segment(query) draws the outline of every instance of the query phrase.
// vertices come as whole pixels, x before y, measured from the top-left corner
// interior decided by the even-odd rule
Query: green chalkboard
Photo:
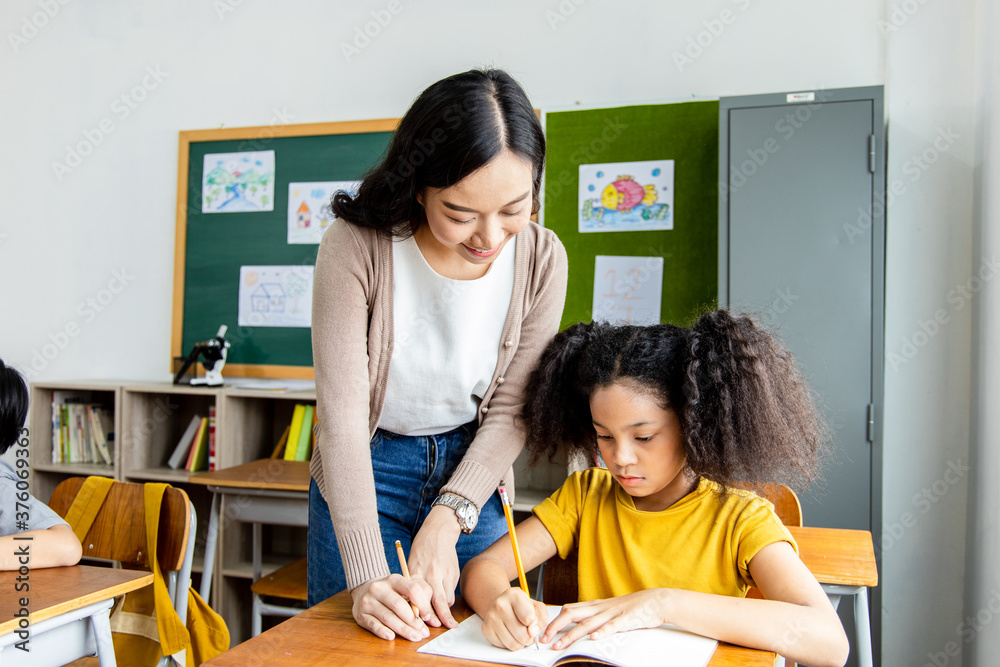
[[[661,322],[686,323],[717,299],[718,193],[718,102],[711,101],[552,112],[545,114],[545,130],[548,147],[544,193],[544,225],[556,232],[567,249],[569,265],[569,282],[562,329],[576,322],[592,320],[596,255],[664,257],[661,315]],[[645,161],[650,160],[674,160],[673,230],[579,233],[579,165]]]
[[[182,132],[180,147],[172,357],[188,354],[196,342],[213,338],[221,324],[228,325],[227,339],[231,344],[225,370],[227,375],[270,377],[312,377],[311,329],[302,327],[238,326],[239,267],[251,265],[278,266],[315,265],[318,244],[288,244],[287,212],[289,183],[302,182],[359,180],[383,155],[398,120],[390,120]],[[273,211],[218,213],[202,213],[203,158],[208,154],[274,150],[275,165],[274,206]]]

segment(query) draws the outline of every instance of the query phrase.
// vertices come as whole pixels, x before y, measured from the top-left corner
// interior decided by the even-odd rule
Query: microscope
[[[227,325],[221,325],[215,337],[209,340],[196,343],[181,367],[174,376],[173,384],[183,384],[181,380],[188,369],[201,358],[206,371],[205,377],[191,379],[189,384],[193,386],[221,386],[223,382],[221,371],[225,364],[228,348],[232,345],[224,339],[228,329]]]

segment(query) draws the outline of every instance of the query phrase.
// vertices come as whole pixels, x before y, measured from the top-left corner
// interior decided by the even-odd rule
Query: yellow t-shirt
[[[775,514],[771,503],[748,491],[734,490],[720,502],[720,486],[702,478],[696,489],[664,511],[650,512],[637,510],[632,499],[606,469],[592,468],[571,475],[560,489],[532,510],[554,539],[561,557],[566,558],[574,547],[578,549],[578,591],[580,601],[608,598],[656,587],[675,588],[715,594],[743,597],[753,583],[748,567],[750,560],[766,545],[786,540],[798,551],[794,540]]]

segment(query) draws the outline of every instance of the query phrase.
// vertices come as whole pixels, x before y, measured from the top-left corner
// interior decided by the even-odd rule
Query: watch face
[[[473,510],[471,506],[467,506],[462,509],[462,518],[470,531],[474,529],[478,522],[478,514]]]

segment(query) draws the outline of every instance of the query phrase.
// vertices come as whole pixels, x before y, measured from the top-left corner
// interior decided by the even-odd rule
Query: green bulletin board
[[[318,244],[287,244],[287,213],[289,182],[301,182],[358,180],[381,158],[398,120],[386,120],[181,132],[180,139],[172,349],[173,358],[187,354],[197,342],[213,338],[221,324],[229,325],[227,339],[231,344],[225,369],[226,375],[297,378],[312,378],[311,329],[303,327],[240,327],[238,323],[239,267],[246,265],[315,265]],[[202,174],[205,154],[274,150],[275,154],[274,210],[256,212],[202,213]]]
[[[548,150],[545,175],[543,224],[558,235],[568,252],[569,282],[561,329],[580,321],[591,321],[596,255],[655,256],[664,257],[661,321],[681,324],[689,322],[700,310],[715,304],[717,298],[718,230],[718,101],[549,112],[544,119]],[[674,226],[673,230],[579,233],[578,195],[579,165],[590,164],[674,159]]]

